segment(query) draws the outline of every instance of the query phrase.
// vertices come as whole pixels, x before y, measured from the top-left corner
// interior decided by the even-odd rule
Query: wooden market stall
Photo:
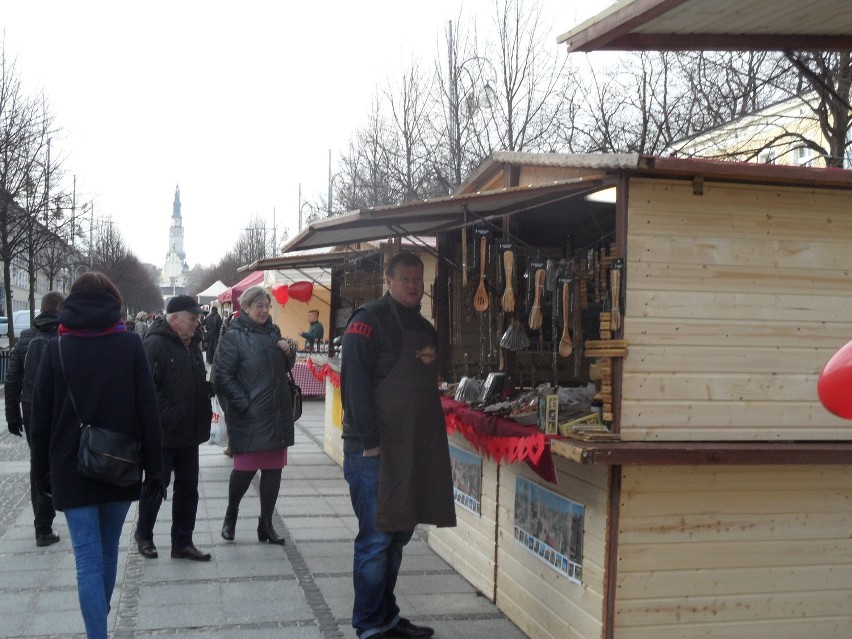
[[[320,245],[340,237],[388,235],[400,227],[437,236],[438,266],[434,287],[435,321],[441,337],[445,379],[455,382],[501,371],[507,394],[559,386],[558,436],[523,426],[477,402],[445,401],[460,525],[430,531],[429,543],[533,638],[595,638],[793,636],[845,637],[852,626],[852,542],[849,535],[852,492],[852,425],[828,413],[818,402],[815,383],[824,364],[852,336],[852,277],[846,263],[852,235],[852,171],[632,156],[588,156],[494,153],[453,197],[355,213],[309,228],[293,241],[294,246]],[[562,389],[591,385],[601,420],[572,422],[577,415],[562,402]],[[502,347],[501,333],[516,325],[530,342],[516,351]],[[484,278],[487,308],[477,311],[472,304]],[[508,281],[517,295],[513,312],[503,310]],[[505,251],[513,251],[513,274],[506,278]],[[540,323],[530,321],[535,306],[542,315]],[[560,349],[566,333],[572,349]]]

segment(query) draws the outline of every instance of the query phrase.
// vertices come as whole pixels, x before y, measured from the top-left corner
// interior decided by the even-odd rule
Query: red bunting
[[[315,365],[310,357],[306,362],[307,367],[311,374],[319,381],[329,378],[333,386],[336,388],[340,388],[340,376],[328,363],[324,363],[321,367]]]

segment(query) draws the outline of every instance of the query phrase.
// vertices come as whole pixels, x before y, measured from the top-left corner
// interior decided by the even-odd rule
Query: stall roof
[[[535,165],[545,161],[551,166],[597,169],[588,176],[556,181],[545,185],[531,185],[495,190],[460,193],[452,196],[359,210],[311,224],[284,247],[285,253],[301,249],[329,246],[343,246],[397,236],[424,236],[455,229],[506,214],[532,210],[600,189],[614,183],[614,174],[623,173],[663,178],[752,182],[770,185],[852,189],[852,170],[681,158],[631,155],[621,156],[601,155],[596,163],[587,156],[540,154],[544,157],[536,161],[536,154],[496,152],[476,170],[477,180],[468,180],[467,184],[479,184],[508,165]],[[290,267],[302,258],[295,257],[292,263],[286,255],[266,264],[265,268]],[[260,261],[248,268],[262,268]],[[328,264],[328,253],[324,263]]]
[[[528,185],[489,191],[463,194],[358,210],[336,217],[311,224],[284,247],[284,252],[323,246],[339,246],[397,236],[430,236],[475,222],[551,203],[575,194],[600,188],[604,172],[597,176],[556,181],[547,185]]]
[[[242,266],[238,269],[239,272],[262,271],[284,269],[300,269],[316,267],[328,267],[373,255],[378,249],[372,245],[367,245],[363,247],[341,247],[327,246],[306,250],[295,250],[278,256],[256,260],[250,264]]]
[[[264,273],[262,272],[254,272],[220,293],[217,298],[220,303],[225,303],[229,302],[234,303],[235,307],[238,306],[237,301],[240,295],[246,290],[251,287],[262,283],[264,279]]]
[[[852,49],[852,2],[847,0],[621,0],[609,8],[557,38],[558,43],[565,43],[570,51],[627,50],[815,50],[823,51]]]

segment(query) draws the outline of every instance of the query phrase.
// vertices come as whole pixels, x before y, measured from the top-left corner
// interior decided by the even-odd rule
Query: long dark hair
[[[81,274],[73,283],[70,290],[71,293],[87,291],[92,292],[104,292],[110,294],[120,303],[122,303],[122,298],[120,293],[115,285],[108,276],[103,273],[95,271],[88,271]]]

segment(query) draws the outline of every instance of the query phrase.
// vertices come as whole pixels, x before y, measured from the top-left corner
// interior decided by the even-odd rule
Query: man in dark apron
[[[355,541],[353,576],[355,595],[352,623],[360,639],[392,637],[426,638],[435,634],[432,628],[417,626],[400,616],[394,593],[404,546],[409,542],[418,523],[452,527],[456,524],[447,436],[438,390],[437,334],[433,326],[420,315],[420,303],[424,293],[423,262],[413,253],[399,253],[388,261],[386,272],[387,295],[354,310],[344,334],[341,381],[344,409],[344,471],[360,530]]]

